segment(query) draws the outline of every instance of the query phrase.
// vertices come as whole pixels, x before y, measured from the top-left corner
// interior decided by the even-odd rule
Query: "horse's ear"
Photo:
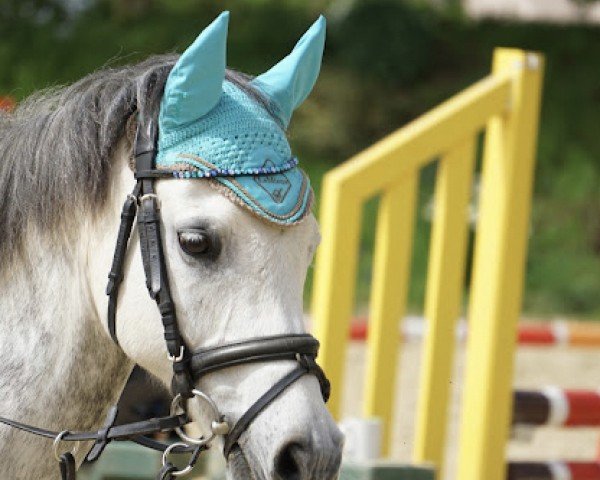
[[[326,22],[325,17],[321,16],[302,37],[296,45],[291,53],[268,71],[253,80],[252,84],[259,88],[273,103],[277,110],[278,115],[287,128],[290,121],[293,111],[304,101],[311,91],[317,79],[321,65],[325,41]]]
[[[207,27],[206,27],[193,43],[181,56],[170,73],[166,83],[160,111],[160,128],[174,128],[195,121],[213,109],[219,101],[222,93],[222,85],[225,77],[226,63],[226,47],[229,17],[229,12],[224,12]]]

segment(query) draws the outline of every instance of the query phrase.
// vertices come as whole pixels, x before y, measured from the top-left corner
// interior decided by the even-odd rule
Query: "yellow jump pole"
[[[389,455],[393,416],[396,370],[399,348],[398,321],[404,315],[412,255],[413,232],[418,176],[417,172],[413,172],[394,186],[387,189],[381,198],[378,215],[371,295],[371,307],[369,323],[366,388],[366,397],[364,412],[366,417],[377,417],[382,420],[383,430],[382,446],[384,455]]]
[[[329,173],[324,177],[320,220],[322,231],[322,242],[317,253],[313,295],[312,313],[314,321],[314,333],[321,343],[318,361],[327,373],[332,385],[332,393],[328,405],[334,417],[339,420],[341,395],[350,321],[353,310],[361,219],[362,205],[360,198],[350,190],[344,189],[344,184],[338,181],[333,173]]]
[[[439,160],[437,175],[425,304],[425,316],[427,323],[427,334],[425,339],[415,438],[414,462],[434,464],[439,472],[443,470],[443,464],[450,388],[451,384],[456,321],[461,310],[465,268],[465,258],[468,227],[468,207],[472,186],[472,175],[475,157],[475,135],[460,142]]]
[[[539,54],[507,49],[497,49],[494,56],[493,74],[509,72],[513,75],[511,101],[507,113],[493,118],[487,128],[473,278],[470,303],[465,387],[460,433],[458,480],[503,480],[505,476],[505,450],[510,425],[511,395],[517,323],[521,305],[532,185],[543,67],[543,57]]]

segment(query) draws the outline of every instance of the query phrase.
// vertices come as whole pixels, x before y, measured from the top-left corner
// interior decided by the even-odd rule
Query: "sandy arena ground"
[[[600,348],[536,347],[520,347],[516,359],[515,388],[532,389],[553,385],[565,388],[600,389]],[[589,460],[595,458],[600,448],[600,429],[563,430],[552,428],[543,428],[527,431],[530,438],[509,441],[508,458],[516,460],[553,459]],[[392,457],[404,463],[411,463],[421,348],[421,341],[412,341],[403,344],[398,360],[399,377],[397,382],[396,415]],[[343,401],[343,417],[360,417],[365,368],[366,351],[364,342],[352,342],[348,350],[347,372],[354,372],[345,378]],[[442,480],[455,480],[457,435],[464,356],[463,344],[458,343],[453,385],[453,401],[451,407],[446,470]],[[224,467],[220,453],[209,458],[209,471],[218,472]],[[218,478],[213,472],[211,478]]]
[[[600,389],[600,349],[557,347],[520,347],[516,360],[515,388],[531,389],[552,385],[568,388]],[[530,440],[513,440],[509,443],[508,454],[509,459],[594,459],[598,453],[600,429],[563,430],[550,428],[532,430]],[[410,463],[412,448],[420,364],[421,342],[404,343],[398,359],[399,376],[397,384],[396,416],[392,456],[404,462]],[[351,382],[347,375],[345,383],[343,410],[343,416],[359,416],[361,412],[361,396],[365,367],[365,347],[363,343],[355,342],[350,345],[348,353],[348,370],[353,372]],[[447,455],[448,463],[444,480],[455,479],[457,433],[464,355],[464,348],[459,344],[453,384],[453,398]]]

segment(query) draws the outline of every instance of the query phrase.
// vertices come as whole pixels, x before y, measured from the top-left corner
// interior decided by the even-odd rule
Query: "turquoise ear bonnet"
[[[249,87],[263,97],[267,107],[235,84],[225,79],[227,33],[229,14],[225,12],[210,24],[182,55],[168,76],[160,109],[157,168],[171,171],[174,177],[184,179],[209,179],[233,200],[265,219],[280,225],[289,225],[298,222],[309,212],[312,196],[309,179],[297,166],[298,162],[292,155],[285,133],[293,112],[305,99],[313,88],[319,73],[325,40],[325,19],[321,16],[299,41],[291,53],[267,72],[252,80]]]

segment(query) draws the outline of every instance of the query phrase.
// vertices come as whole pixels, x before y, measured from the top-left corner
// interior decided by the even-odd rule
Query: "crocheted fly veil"
[[[168,76],[160,109],[157,168],[171,171],[175,178],[191,179],[206,178],[218,183],[228,195],[257,215],[280,225],[290,225],[302,219],[310,209],[311,190],[308,178],[297,166],[298,160],[293,156],[285,134],[293,112],[306,98],[315,84],[321,65],[325,36],[325,19],[321,16],[299,41],[291,53],[267,72],[252,80],[251,85],[268,103],[270,112],[255,99],[225,78],[227,33],[229,14],[225,12],[209,25],[182,55]]]

